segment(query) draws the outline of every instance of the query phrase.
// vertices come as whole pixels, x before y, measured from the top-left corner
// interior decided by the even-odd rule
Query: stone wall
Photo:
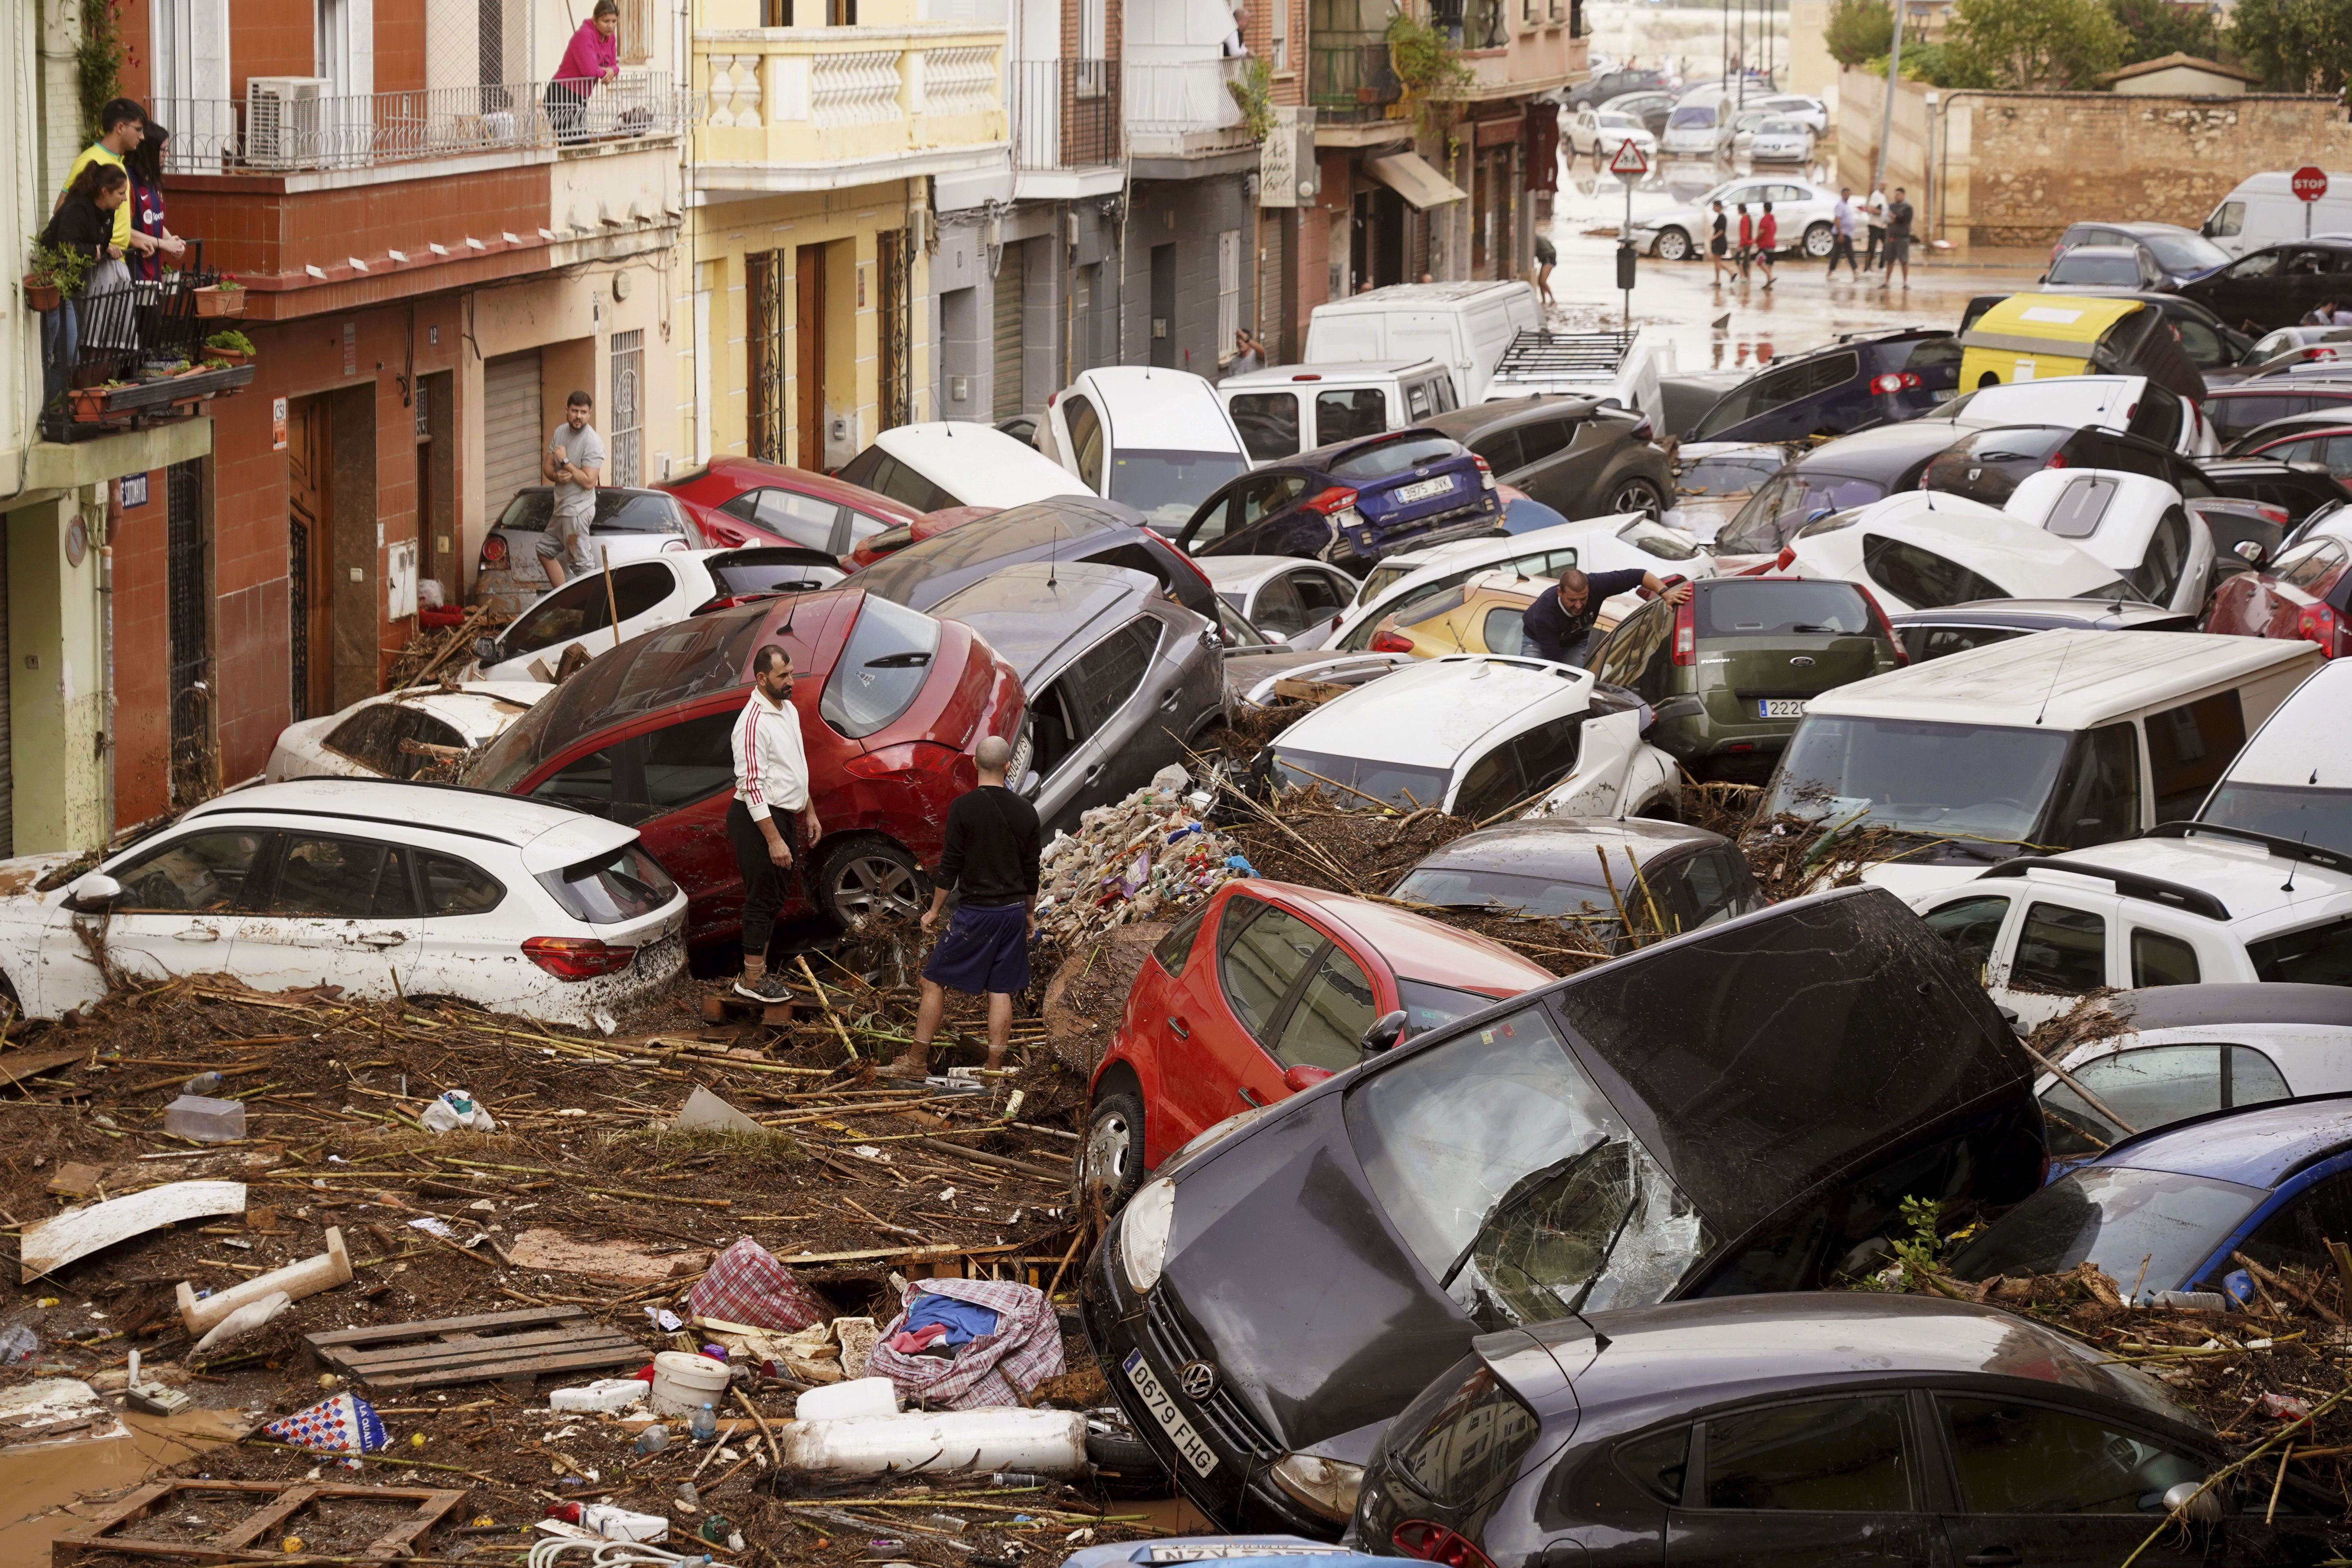
[[[2312,164],[2342,169],[2352,158],[2352,126],[2330,99],[2284,95],[2194,97],[1933,90],[1908,80],[1898,84],[1888,180],[1909,187],[1927,232],[1962,246],[2042,246],[2052,242],[2071,222],[2105,218],[2169,222],[2195,227],[2246,174]],[[1875,166],[1884,80],[1848,69],[1841,73],[1838,135],[1842,177],[1860,187]]]

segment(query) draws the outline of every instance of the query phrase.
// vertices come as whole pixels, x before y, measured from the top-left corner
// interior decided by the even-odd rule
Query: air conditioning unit
[[[244,161],[252,168],[290,170],[316,163],[324,143],[324,100],[332,93],[331,78],[248,77]]]

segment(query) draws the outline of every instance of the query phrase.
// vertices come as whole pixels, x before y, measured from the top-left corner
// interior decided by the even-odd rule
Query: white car
[[[1802,163],[1811,161],[1815,146],[1815,133],[1801,122],[1790,117],[1775,114],[1763,119],[1748,135],[1744,151],[1754,163],[1780,162]]]
[[[1801,94],[1776,94],[1759,100],[1749,99],[1752,106],[1772,110],[1799,123],[1818,137],[1827,133],[1829,118],[1827,106],[1822,99]]]
[[[565,657],[576,647],[589,658],[610,651],[630,637],[703,613],[729,608],[781,594],[811,592],[832,586],[845,576],[838,563],[823,552],[791,546],[753,546],[731,550],[672,552],[572,581],[544,595],[497,634],[478,638],[469,678],[488,681],[555,681]]]
[[[1827,258],[1834,242],[1832,215],[1837,200],[1836,191],[1810,182],[1776,175],[1731,180],[1701,195],[1696,202],[1638,217],[1630,233],[1633,243],[1664,260],[1676,261],[1702,256],[1712,229],[1712,203],[1720,200],[1728,222],[1727,234],[1736,243],[1738,204],[1747,203],[1752,216],[1760,216],[1760,204],[1773,203],[1780,250],[1797,250],[1809,259]],[[2003,420],[2008,424],[2037,421]]]
[[[2218,456],[2221,447],[2213,426],[2194,403],[2140,375],[2095,374],[2005,383],[1968,392],[1918,416],[1922,420],[1946,421],[1964,428],[2042,425],[2112,429],[2142,436],[2192,459]]]
[[[2067,1010],[2083,993],[2099,988],[2213,982],[2340,984],[2352,971],[2352,856],[2204,825],[2174,823],[2153,828],[2147,836],[2050,856],[2021,855],[1969,881],[1913,899],[1913,907],[1980,972],[1989,994],[2029,1027]]]
[[[2001,511],[2065,541],[2115,570],[2140,602],[2193,615],[2204,606],[2217,554],[2209,528],[2189,511],[2179,491],[2162,480],[2136,473],[2090,468],[2044,468],[2028,476],[2002,503]]]
[[[1253,461],[1235,421],[1212,383],[1196,374],[1149,366],[1107,366],[1082,372],[1071,385],[1051,398],[1037,432],[1037,450],[1073,474],[1091,492],[1134,508],[1164,532],[1174,534],[1213,491],[1249,470]]]
[[[1713,159],[1729,145],[1733,135],[1730,112],[1720,103],[1690,101],[1686,99],[1677,102],[1669,114],[1660,146],[1664,158]]]
[[[536,486],[519,490],[485,537],[478,559],[474,602],[513,616],[548,589],[550,581],[537,549],[552,519],[552,487]],[[599,565],[615,566],[661,554],[699,549],[704,542],[698,528],[674,497],[662,490],[608,487],[595,492],[587,548]]]
[[[171,826],[49,891],[35,883],[76,858],[65,852],[16,858],[0,867],[0,885],[26,889],[0,898],[0,979],[25,1016],[53,1017],[108,994],[95,953],[136,983],[195,973],[224,973],[261,992],[330,984],[360,999],[443,995],[577,1027],[669,982],[684,965],[686,896],[641,845],[635,828],[541,801],[444,786],[374,780],[315,778],[232,792],[194,806]]]
[[[1055,497],[1094,493],[1028,443],[983,424],[965,421],[937,421],[895,426],[879,433],[869,446],[840,468],[836,477],[892,498],[920,512],[966,506],[1008,509]]]
[[[1313,628],[1325,628],[1351,604],[1361,585],[1357,579],[1327,563],[1286,556],[1245,555],[1211,556],[1197,561],[1220,599],[1259,632],[1276,642],[1288,642]]]
[[[1587,108],[1579,111],[1569,122],[1565,132],[1573,156],[1591,155],[1604,162],[1615,157],[1622,146],[1630,142],[1643,153],[1647,163],[1655,163],[1659,143],[1638,115],[1601,108]]]
[[[446,779],[456,764],[497,736],[552,689],[538,682],[478,682],[422,687],[366,698],[334,714],[293,724],[279,733],[262,780],[271,784],[308,777],[414,778],[422,773]]]
[[[2137,597],[2113,566],[2063,538],[1995,507],[1939,492],[1908,491],[1817,520],[1801,527],[1783,552],[1774,574],[1848,581],[1868,586],[1890,614],[1981,600],[2028,597]]]
[[[2343,719],[2352,709],[2352,662],[2330,660],[2295,688],[2243,745],[2196,814],[2198,821],[2261,833],[2288,842],[2305,842],[2352,854],[2352,735]]]
[[[1259,756],[1271,779],[1291,785],[1317,784],[1346,800],[1370,799],[1408,811],[1429,805],[1480,822],[1507,816],[1675,816],[1681,799],[1681,774],[1674,760],[1642,738],[1651,716],[1645,705],[1603,696],[1589,671],[1531,658],[1486,655],[1454,655],[1414,663],[1328,700],[1284,731]]]

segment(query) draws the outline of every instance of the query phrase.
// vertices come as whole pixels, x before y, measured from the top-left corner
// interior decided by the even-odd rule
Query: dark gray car
[[[1141,513],[1119,501],[1087,497],[1058,497],[1008,509],[910,544],[855,573],[847,584],[908,607],[937,614],[940,604],[971,585],[1017,563],[1092,562],[1146,573],[1162,589],[1204,618],[1215,616],[1216,595],[1206,574],[1147,523]]]
[[[1633,511],[1658,518],[1675,491],[1671,462],[1651,440],[1649,421],[1638,413],[1587,398],[1545,395],[1476,404],[1423,421],[1423,426],[1459,440],[1486,463],[1496,481],[1514,486],[1571,521]]]
[[[1389,891],[1391,898],[1417,904],[1580,921],[1588,933],[1613,952],[1628,951],[1627,921],[1640,932],[1681,933],[1761,910],[1766,904],[1744,858],[1728,838],[1706,829],[1657,819],[1562,818],[1518,820],[1462,836],[1423,858]]]
[[[1206,731],[1227,720],[1219,632],[1210,622],[1165,596],[1157,581],[1140,571],[1085,562],[1031,562],[1004,568],[937,603],[931,614],[969,626],[1014,668],[1029,698],[1028,716],[1009,772],[1013,787],[1034,802],[1045,832],[1075,828],[1083,811],[1123,797],[1171,763],[1185,763]]]

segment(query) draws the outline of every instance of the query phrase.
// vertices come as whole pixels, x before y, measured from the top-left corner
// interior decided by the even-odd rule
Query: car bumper
[[[1364,565],[1402,552],[1500,531],[1502,510],[1495,491],[1481,489],[1478,500],[1466,506],[1403,523],[1368,523],[1342,530],[1340,539],[1343,552]]]

